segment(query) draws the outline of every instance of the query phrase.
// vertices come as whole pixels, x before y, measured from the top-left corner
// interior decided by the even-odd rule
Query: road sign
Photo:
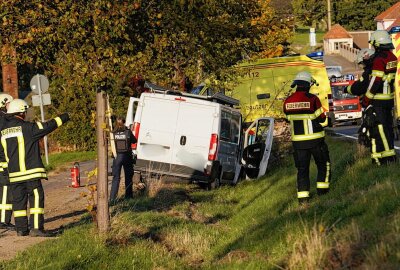
[[[45,94],[42,94],[42,98],[41,100],[40,95],[32,95],[32,104],[33,106],[50,105],[51,103],[51,98],[49,93]],[[43,100],[43,104],[42,102]]]
[[[31,90],[36,94],[41,94],[38,92],[45,93],[48,91],[49,86],[49,82],[46,76],[40,74],[36,74],[31,80],[30,83]]]
[[[43,106],[51,104],[50,96],[49,94],[45,94],[47,91],[49,87],[49,82],[46,76],[39,74],[37,74],[31,79],[30,84],[33,93],[37,94],[37,96],[33,96],[32,99],[33,106],[38,106],[40,107],[41,115],[41,119],[43,123],[44,121],[44,110]],[[47,165],[49,164],[48,157],[47,136],[45,136],[44,139],[45,156]]]

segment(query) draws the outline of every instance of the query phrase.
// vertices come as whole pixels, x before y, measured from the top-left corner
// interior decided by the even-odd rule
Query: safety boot
[[[319,195],[323,195],[328,193],[329,191],[330,190],[326,188],[320,189],[322,188],[317,188],[317,194]]]
[[[29,231],[17,231],[17,236],[28,236],[29,235]]]
[[[15,226],[11,223],[0,223],[0,229],[5,229],[13,231],[15,231]]]
[[[30,231],[29,235],[32,237],[51,237],[53,236],[49,233],[44,231],[45,230],[34,229]]]

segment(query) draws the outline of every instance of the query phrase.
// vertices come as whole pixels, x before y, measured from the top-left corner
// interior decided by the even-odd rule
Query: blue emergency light
[[[390,29],[389,34],[400,33],[400,26],[395,26]]]
[[[316,60],[323,60],[323,51],[316,51],[318,52],[313,52],[309,54],[307,54],[308,57],[313,59]]]

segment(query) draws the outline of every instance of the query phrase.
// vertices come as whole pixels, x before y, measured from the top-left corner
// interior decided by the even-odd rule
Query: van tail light
[[[209,149],[208,160],[210,161],[214,161],[216,159],[218,146],[218,135],[216,134],[212,134],[211,136]]]
[[[329,107],[329,111],[333,111],[333,101],[332,94],[328,94],[328,101]]]
[[[140,127],[140,123],[138,122],[134,122],[132,130],[134,135],[137,140],[138,140],[139,136]],[[131,147],[134,151],[135,150],[137,149],[137,143],[134,144],[132,144]]]

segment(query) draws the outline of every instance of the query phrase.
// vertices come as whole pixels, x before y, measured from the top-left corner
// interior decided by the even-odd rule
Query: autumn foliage
[[[95,109],[95,92],[100,89],[105,90],[109,93],[112,106],[116,114],[124,115],[128,97],[136,92],[129,85],[133,77],[139,74],[148,80],[167,87],[177,85],[185,79],[196,85],[209,77],[223,82],[233,80],[235,76],[232,66],[244,59],[280,55],[284,49],[283,45],[290,33],[284,21],[280,20],[269,5],[269,1],[253,0],[202,1],[196,0],[164,1],[140,0],[48,0],[35,1],[14,0],[1,0],[0,5],[0,20],[1,46],[7,45],[16,48],[18,63],[29,67],[33,70],[43,70],[51,82],[50,91],[53,104],[50,108],[51,114],[68,110],[73,116],[68,128],[56,133],[57,140],[84,149],[93,149],[95,142],[93,134],[94,127],[90,124],[91,116]],[[10,56],[2,54],[2,62],[10,61]]]

